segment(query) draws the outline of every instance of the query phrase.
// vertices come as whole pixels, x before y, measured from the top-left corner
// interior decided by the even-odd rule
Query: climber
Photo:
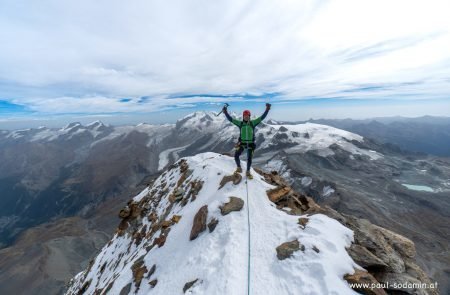
[[[241,173],[242,169],[240,163],[240,158],[239,158],[245,148],[247,151],[247,170],[246,174],[247,178],[252,179],[253,177],[250,172],[253,154],[256,147],[255,144],[255,128],[261,121],[265,119],[272,105],[266,102],[266,109],[262,116],[250,121],[251,114],[249,110],[245,110],[243,113],[243,121],[231,117],[227,111],[228,104],[225,104],[222,110],[228,120],[232,123],[240,128],[240,135],[237,143],[235,147],[235,154],[234,156],[237,167],[235,173]]]

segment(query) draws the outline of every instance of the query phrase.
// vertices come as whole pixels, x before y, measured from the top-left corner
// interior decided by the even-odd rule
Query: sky
[[[312,118],[362,118],[399,115],[412,117],[426,115],[450,116],[450,0],[413,1],[355,0],[320,1],[268,0],[251,1],[243,0],[168,0],[164,1],[72,0],[63,1],[51,0],[32,1],[0,0],[0,128],[17,124],[61,124],[65,122],[101,119],[109,123],[170,122],[185,114],[199,110],[219,110],[226,101],[236,113],[249,108],[255,113],[262,112],[267,101],[273,105],[271,118],[297,121]]]

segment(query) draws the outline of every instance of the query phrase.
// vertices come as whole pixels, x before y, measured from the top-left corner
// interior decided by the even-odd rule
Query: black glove
[[[222,109],[222,110],[225,114],[227,111],[227,107],[225,104]]]
[[[266,110],[270,110],[271,106],[271,104],[270,103],[266,103]]]

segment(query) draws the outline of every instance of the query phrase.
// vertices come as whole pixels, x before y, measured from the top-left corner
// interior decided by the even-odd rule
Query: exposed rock
[[[180,201],[183,197],[184,192],[185,192],[183,188],[181,187],[179,187],[175,190],[174,195],[174,201]]]
[[[189,167],[186,160],[185,159],[181,159],[179,162],[180,168],[180,170],[182,173],[187,171]]]
[[[277,171],[272,171],[269,173],[267,173],[262,170],[255,167],[254,170],[259,174],[263,176],[265,181],[273,185],[278,186],[285,186],[289,185],[285,182],[285,180],[281,178]]]
[[[358,270],[355,270],[354,274],[348,274],[344,276],[344,279],[350,284],[374,284],[375,286],[380,283],[369,273],[368,272],[357,269]],[[362,288],[352,288],[356,291],[362,294],[371,295],[386,295],[386,292],[382,289],[384,288],[366,288],[360,287]]]
[[[136,202],[132,202],[130,205],[131,213],[130,211],[130,216],[128,216],[132,219],[136,219],[135,218],[139,217],[142,211],[142,207],[137,203]]]
[[[196,180],[196,181],[191,182],[191,189],[187,198],[186,198],[187,200],[190,196],[191,202],[194,201],[195,201],[196,197],[201,189],[202,189],[203,185],[203,181]]]
[[[156,270],[156,265],[154,264],[149,271],[147,275],[147,279],[151,278],[151,277],[154,273]]]
[[[108,293],[112,287],[114,283],[114,281],[113,281],[109,283],[104,290],[104,292],[100,294],[107,294],[108,294]]]
[[[416,253],[414,243],[410,240],[405,237],[391,231],[387,229],[377,226],[375,226],[376,230],[377,230],[382,233],[382,234],[388,243],[392,245],[396,251],[397,251],[404,256],[411,258],[415,257]]]
[[[89,287],[92,281],[93,280],[88,280],[90,281],[86,281],[82,286],[78,292],[78,295],[81,295],[85,293],[85,292]]]
[[[107,262],[104,262],[101,268],[100,267],[100,272],[102,275],[106,267]]]
[[[390,285],[388,286],[413,284],[418,282],[432,284],[432,282],[422,269],[415,264],[414,257],[415,249],[414,245],[409,239],[373,224],[366,220],[343,214],[341,214],[327,206],[321,207],[317,205],[309,209],[307,213],[321,213],[337,220],[347,227],[354,231],[354,244],[348,250],[350,256],[361,266],[365,268],[378,282]],[[438,294],[437,289],[428,289],[409,290],[405,289],[391,290],[397,292],[404,292],[401,294]]]
[[[267,193],[269,197],[270,200],[275,203],[288,196],[292,189],[288,186],[280,186],[282,187],[277,187],[268,191]]]
[[[161,222],[161,227],[164,228],[170,227],[172,224],[173,223],[169,220],[166,220]]]
[[[414,243],[408,239],[393,232],[375,225],[371,223],[367,220],[341,214],[328,206],[321,207],[310,197],[299,194],[292,190],[288,184],[275,172],[267,173],[260,170],[254,169],[263,176],[265,181],[277,187],[267,192],[268,196],[279,208],[288,207],[292,209],[289,213],[290,214],[299,208],[303,211],[302,214],[307,214],[311,215],[319,213],[334,219],[354,231],[355,242],[348,250],[349,254],[359,265],[363,267],[377,280],[382,283],[400,284],[420,282],[431,284],[430,280],[421,268],[417,266],[414,259],[415,253]],[[395,292],[405,292],[408,294],[421,294],[417,291],[405,290],[395,290]],[[425,294],[438,294],[435,289],[427,289]],[[306,220],[299,220],[300,226],[305,226]]]
[[[393,246],[390,240],[386,239],[384,235],[385,231],[380,230],[380,228],[370,223],[368,220],[362,219],[351,218],[350,220],[354,222],[351,226],[356,228],[355,235],[356,244],[363,246],[368,249],[371,249],[373,254],[383,261],[387,266],[387,271],[398,273],[402,273],[406,270],[404,261],[400,252],[397,252]]]
[[[219,221],[215,218],[212,218],[210,222],[208,224],[208,228],[210,233],[214,231]]]
[[[151,281],[150,280],[149,285],[153,288],[154,288],[158,282],[158,281],[159,280],[155,279]]]
[[[235,185],[239,184],[241,182],[242,178],[242,176],[238,173],[234,173],[236,174],[225,176],[223,177],[220,183],[219,189],[220,189],[227,183],[231,181]]]
[[[388,293],[393,294],[416,294],[421,295],[434,294],[438,294],[437,289],[430,289],[432,288],[427,289],[418,287],[424,282],[416,278],[407,273],[397,273],[387,272],[375,278],[382,282],[389,282],[389,288],[387,288]],[[390,282],[398,282],[395,285]]]
[[[233,211],[239,211],[243,208],[244,202],[243,200],[237,197],[233,197],[232,195],[229,202],[224,204],[221,206],[220,207],[221,213],[222,215],[226,215]]]
[[[320,250],[314,245],[312,249],[317,253],[320,253]]]
[[[135,283],[135,285],[138,289],[140,285],[143,277],[146,272],[148,271],[145,265],[144,266],[144,261],[143,261],[145,256],[142,256],[134,262],[131,268],[132,270],[133,276],[133,280]]]
[[[129,284],[128,284],[122,288],[122,289],[119,294],[120,295],[127,295],[129,294],[131,290],[131,286],[132,286],[130,282]]]
[[[203,205],[199,210],[194,217],[193,224],[190,235],[190,240],[193,240],[197,238],[199,234],[205,230],[206,230],[206,223],[207,219],[208,209],[207,205]]]
[[[308,218],[302,217],[300,218],[299,219],[298,224],[304,229],[306,226],[309,220]]]
[[[185,159],[181,159],[174,167],[179,167],[180,169],[181,174],[176,184],[175,188],[173,192],[169,197],[169,201],[172,203],[182,200],[184,195],[185,191],[182,186],[185,181],[192,173],[193,172],[187,168],[189,168],[187,163]]]
[[[177,187],[180,187],[187,178],[188,174],[187,176],[188,173],[186,172],[189,170],[185,170],[187,171],[184,171],[177,182]]]
[[[118,227],[117,230],[118,235],[121,236],[125,233],[125,231],[129,226],[129,222],[126,220],[121,220],[121,222],[120,222]]]
[[[146,236],[147,225],[144,225],[141,229],[140,231],[137,231],[133,234],[133,238],[137,246],[138,245],[139,245],[144,237]]]
[[[126,218],[130,216],[131,210],[128,206],[126,206],[120,210],[119,215],[120,218]]]
[[[283,243],[276,248],[277,254],[277,256],[279,260],[283,260],[290,257],[294,252],[299,250],[304,251],[305,249],[304,245],[300,244],[298,240],[294,240],[292,241]]]
[[[153,244],[155,245],[159,245],[157,246],[162,247],[165,243],[166,239],[166,235],[162,234],[157,238],[156,237]]]
[[[148,217],[148,220],[151,222],[156,222],[158,220],[158,216],[156,212],[152,212]]]
[[[141,218],[144,211],[143,208],[143,202],[146,200],[143,200],[139,203],[135,202],[132,200],[128,202],[128,205],[121,209],[118,216],[122,219],[116,231],[119,236],[122,236],[128,229],[128,232],[133,233],[134,229],[135,231],[141,223]],[[129,230],[130,225],[133,226]]]
[[[162,226],[158,223],[154,223],[151,228],[151,232],[152,234],[158,231],[161,227]]]
[[[182,196],[184,193],[184,189],[180,187],[178,187],[175,191],[174,193],[176,197]]]
[[[173,215],[171,219],[172,223],[178,223],[181,218],[181,216],[179,215]]]
[[[195,280],[188,282],[184,285],[183,289],[183,293],[184,293],[194,285],[198,280],[199,279],[195,279]]]
[[[387,266],[382,260],[377,257],[364,247],[356,244],[352,244],[350,248],[347,250],[349,254],[356,263],[360,266],[367,270],[377,271],[381,271],[386,270]]]

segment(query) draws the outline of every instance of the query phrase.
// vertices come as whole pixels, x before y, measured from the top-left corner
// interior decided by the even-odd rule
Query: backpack
[[[253,131],[253,137],[251,145],[254,150],[255,147],[255,126],[254,126],[252,121],[250,119],[249,121],[250,125]],[[244,123],[244,121],[241,121],[239,126],[239,130],[240,131],[239,133],[238,142],[240,145],[241,141],[241,133],[242,127]]]

